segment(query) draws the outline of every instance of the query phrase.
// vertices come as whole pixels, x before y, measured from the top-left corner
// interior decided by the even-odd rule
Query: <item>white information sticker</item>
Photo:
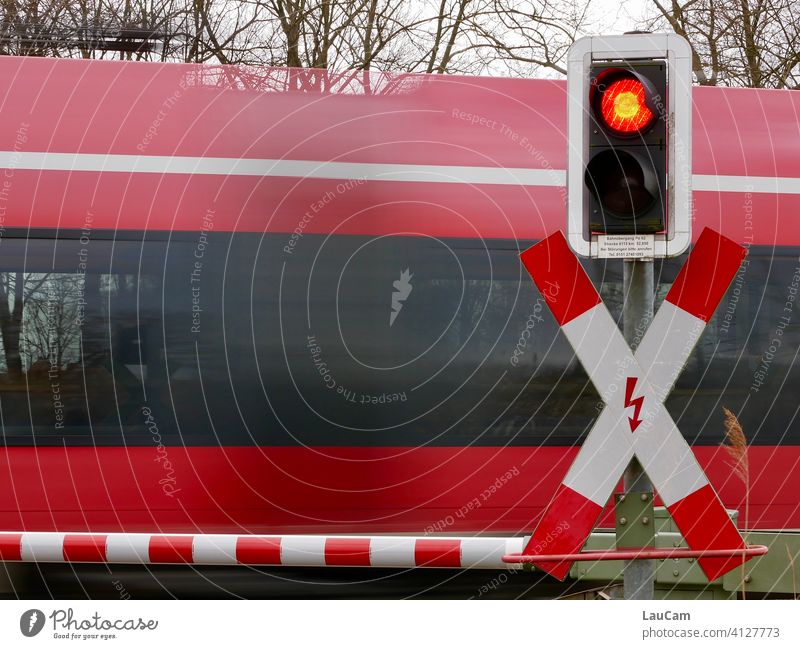
[[[630,259],[653,258],[655,250],[655,235],[651,234],[621,235],[607,235],[601,234],[597,236],[597,258],[625,258]]]

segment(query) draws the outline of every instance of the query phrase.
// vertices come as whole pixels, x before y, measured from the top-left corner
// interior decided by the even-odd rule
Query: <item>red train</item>
[[[559,81],[246,69],[193,65],[1,57],[0,67],[0,331],[4,347],[0,367],[0,530],[300,533],[479,532],[527,533],[558,484],[602,405],[517,257],[520,251],[564,225],[565,85]],[[800,260],[800,95],[788,91],[694,88],[694,232],[709,225],[748,247],[749,255],[666,404],[728,507],[741,509],[741,527],[800,528],[800,426],[797,421]],[[723,406],[737,413],[749,442],[749,499],[723,448]],[[617,316],[621,307],[621,263],[593,261],[585,265]],[[656,263],[659,302],[675,278],[681,259]]]

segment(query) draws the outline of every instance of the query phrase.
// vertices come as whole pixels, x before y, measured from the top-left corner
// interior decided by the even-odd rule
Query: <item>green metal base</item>
[[[788,596],[800,596],[800,530],[742,532],[747,543],[753,545],[765,545],[771,549],[768,554],[752,559],[741,568],[733,571],[710,584],[694,559],[662,559],[657,562],[655,582],[655,598],[660,599],[730,599],[749,594],[760,597],[767,595]],[[617,496],[615,519],[616,530],[599,530],[593,533],[584,547],[584,551],[614,549],[618,547],[617,537],[624,547],[644,547],[654,542],[656,548],[687,547],[681,535],[665,508],[652,506],[652,499],[642,500],[641,494],[628,494],[623,501]],[[615,584],[623,579],[623,561],[587,562],[574,562],[569,577],[582,581]],[[735,521],[739,512],[729,511]]]

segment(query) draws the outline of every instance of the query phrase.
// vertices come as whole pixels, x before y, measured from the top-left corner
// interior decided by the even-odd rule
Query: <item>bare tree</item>
[[[513,73],[529,74],[532,69],[543,66],[563,73],[561,60],[571,40],[587,26],[586,9],[590,0],[423,0],[412,2],[400,0],[0,0],[1,53],[25,55],[140,59],[316,69],[335,73],[380,69],[394,72],[463,73],[485,73],[500,63]],[[321,88],[325,74],[296,75],[296,87]],[[370,75],[362,75],[366,87],[371,84]]]
[[[724,85],[763,88],[800,88],[800,5],[794,0],[676,0],[669,3],[664,0],[650,0],[657,14],[644,25],[651,29],[670,28],[688,39],[693,49],[693,67],[696,80],[702,85]]]
[[[391,0],[369,0],[366,10],[356,16],[352,30],[353,37],[347,43],[350,52],[349,59],[355,69],[368,70],[375,65],[384,70],[404,70],[413,50],[409,46],[407,36],[417,20],[415,13],[408,3],[399,2]]]
[[[23,362],[20,343],[23,330],[23,321],[26,307],[31,297],[35,296],[47,280],[47,275],[25,277],[25,273],[19,272],[0,273],[0,332],[2,336],[3,348],[8,376],[13,379],[21,378],[23,371]]]
[[[181,21],[181,28],[176,32],[185,38],[184,62],[218,62],[224,64],[253,64],[264,63],[273,64],[274,57],[281,48],[275,48],[268,17],[260,0],[242,0],[235,2],[228,0],[192,0],[178,16]]]
[[[566,72],[565,60],[568,49],[577,38],[591,29],[592,23],[589,13],[591,3],[587,0],[580,1],[546,0],[493,0],[487,16],[487,27],[477,24],[475,28],[491,46],[497,60],[505,63],[508,70],[514,74],[525,75],[542,68],[549,68],[565,76]]]
[[[46,0],[39,2],[21,2],[17,0],[1,0],[0,5],[0,30],[4,38],[0,48],[0,53],[24,56],[59,56],[60,50],[43,36],[47,31],[62,23],[67,7],[67,0]]]
[[[26,279],[34,285],[28,292],[25,304],[20,350],[23,360],[23,367],[29,367],[33,363],[41,359],[47,359],[52,368],[62,369],[67,362],[77,360],[80,329],[78,318],[78,301],[81,295],[83,280],[82,276],[67,274],[28,274]]]
[[[416,43],[421,53],[417,62],[404,68],[414,72],[483,74],[500,71],[516,76],[529,75],[541,68],[549,68],[563,74],[566,70],[562,60],[574,39],[592,27],[588,14],[589,0],[431,0],[426,10],[409,29],[409,39]]]
[[[438,13],[433,19],[434,26],[433,37],[429,50],[423,60],[427,59],[426,73],[441,73],[448,71],[449,67],[458,53],[456,46],[460,36],[464,35],[468,27],[469,23],[473,21],[480,10],[475,0],[440,0]]]
[[[546,69],[564,75],[566,50],[577,37],[599,27],[590,14],[592,0],[311,0],[0,0],[0,54],[138,59],[261,66],[280,66],[311,71],[287,76],[288,88],[322,90],[345,86],[357,77],[365,91],[374,92],[372,70],[406,72],[531,75]],[[699,84],[778,88],[800,88],[800,4],[794,0],[649,0],[650,14],[640,26],[652,30],[670,29],[686,37],[692,45],[694,73]],[[255,78],[243,83],[240,73],[220,70],[231,84],[260,85]],[[328,74],[352,76],[333,80]]]
[[[185,10],[185,0],[0,0],[0,53],[33,56],[53,56],[60,57],[148,59],[172,60],[181,44],[171,38],[173,26],[181,22],[180,16]]]

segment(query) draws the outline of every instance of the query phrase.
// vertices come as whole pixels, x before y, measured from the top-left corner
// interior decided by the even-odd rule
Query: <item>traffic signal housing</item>
[[[632,62],[623,64],[596,64],[591,66],[588,103],[590,108],[589,154],[583,179],[589,191],[590,232],[610,234],[654,234],[666,230],[667,201],[666,186],[667,177],[666,65],[664,61]]]
[[[567,195],[567,239],[576,253],[585,257],[638,259],[681,255],[691,243],[691,144],[692,88],[691,48],[685,39],[674,33],[633,33],[623,35],[595,36],[578,39],[569,49],[567,65],[567,155],[566,175]]]

